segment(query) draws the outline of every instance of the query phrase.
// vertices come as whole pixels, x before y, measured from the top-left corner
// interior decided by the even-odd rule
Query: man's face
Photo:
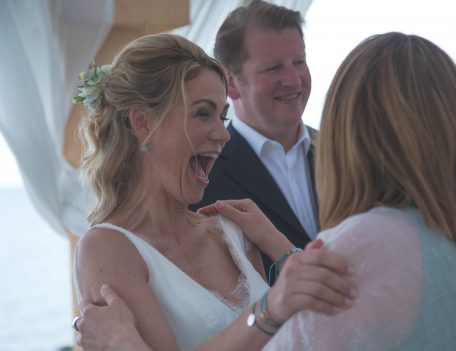
[[[306,62],[305,47],[304,42],[296,28],[291,27],[279,31],[270,29],[254,28],[246,33],[244,45],[248,59],[242,65],[241,73],[234,76],[230,89],[230,96],[234,102],[237,116],[249,125],[264,135],[282,143],[293,138],[292,145],[296,141],[298,128],[301,121],[301,117],[309,97],[311,88],[311,76]]]

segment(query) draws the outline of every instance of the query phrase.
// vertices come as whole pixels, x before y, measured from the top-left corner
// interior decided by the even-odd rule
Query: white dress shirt
[[[316,237],[317,233],[316,205],[314,200],[312,182],[309,168],[306,161],[306,156],[311,144],[311,139],[307,129],[302,122],[299,137],[297,142],[287,153],[281,144],[264,136],[243,122],[239,118],[235,117],[232,122],[234,127],[239,133],[249,144],[270,173],[282,192],[293,211],[308,235],[313,239]]]

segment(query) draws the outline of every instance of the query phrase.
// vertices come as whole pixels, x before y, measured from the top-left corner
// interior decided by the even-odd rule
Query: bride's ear
[[[138,106],[133,106],[130,110],[128,116],[131,128],[141,144],[151,133],[152,127],[152,119],[144,110],[144,109]]]

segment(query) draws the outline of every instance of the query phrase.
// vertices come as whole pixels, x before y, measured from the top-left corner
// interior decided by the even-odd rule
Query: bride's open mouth
[[[199,178],[203,180],[207,180],[209,173],[213,166],[213,165],[218,157],[218,153],[210,153],[206,154],[198,154],[191,157],[190,162],[190,166],[194,174]]]

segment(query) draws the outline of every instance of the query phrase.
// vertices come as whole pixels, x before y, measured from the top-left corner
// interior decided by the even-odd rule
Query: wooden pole
[[[70,276],[73,278],[73,273],[72,275],[73,269],[74,259],[75,255],[74,255],[77,243],[77,242],[79,238],[71,233],[67,233],[67,237],[69,238],[70,244],[70,266],[71,272]],[[74,282],[71,278],[72,294],[73,317],[81,314],[79,308],[78,303],[75,292]],[[73,337],[73,346],[74,344],[73,350],[76,351],[82,351],[83,349],[76,344],[76,338],[78,333],[74,330]]]

